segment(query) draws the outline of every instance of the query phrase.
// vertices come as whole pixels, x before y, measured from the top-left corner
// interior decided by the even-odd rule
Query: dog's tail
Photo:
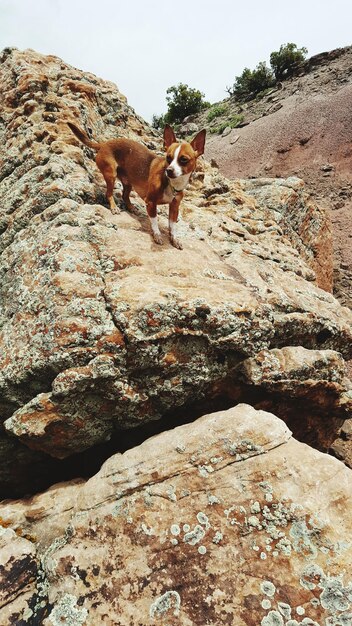
[[[95,150],[99,150],[101,146],[101,144],[89,139],[88,135],[82,130],[80,129],[74,124],[70,122],[67,122],[67,123],[71,130],[82,143],[91,148]]]

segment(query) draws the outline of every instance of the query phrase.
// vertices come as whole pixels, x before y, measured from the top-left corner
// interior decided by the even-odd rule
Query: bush
[[[212,106],[207,115],[207,121],[210,122],[217,117],[227,112],[227,106],[225,105],[214,105],[216,106]]]
[[[235,114],[235,115],[217,127],[210,128],[210,133],[215,134],[222,134],[222,133],[227,127],[234,128],[238,127],[239,124],[243,122],[244,118],[244,115],[240,114]]]
[[[279,51],[272,52],[270,56],[270,63],[275,76],[276,80],[281,80],[286,78],[292,74],[295,68],[301,64],[305,60],[308,50],[304,47],[298,49],[296,44],[292,43],[288,43],[285,45],[281,45]]]
[[[168,87],[166,97],[168,105],[168,109],[164,121],[170,124],[175,123],[181,123],[186,116],[198,113],[211,105],[204,100],[204,94],[197,89],[191,88],[187,85],[180,82],[177,86]]]
[[[249,68],[245,68],[240,76],[235,78],[235,82],[232,89],[232,94],[237,98],[241,100],[255,95],[273,85],[275,81],[271,69],[267,67],[265,62],[260,62],[254,70],[250,70]]]

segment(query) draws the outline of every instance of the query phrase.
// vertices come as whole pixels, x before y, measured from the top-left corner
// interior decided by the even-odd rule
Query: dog
[[[165,156],[158,156],[142,144],[129,139],[122,138],[99,142],[89,139],[88,135],[71,122],[67,122],[71,130],[82,143],[96,151],[96,163],[106,182],[106,197],[112,212],[119,212],[113,197],[114,186],[117,178],[121,181],[123,189],[122,198],[128,210],[133,211],[133,206],[129,198],[132,188],[146,203],[147,211],[150,221],[153,240],[160,246],[163,242],[157,221],[157,204],[169,204],[169,230],[170,242],[175,248],[182,249],[182,245],[176,234],[176,224],[178,219],[179,207],[186,187],[195,168],[198,157],[204,153],[206,130],[201,130],[190,143],[184,141],[178,142],[171,126],[166,125],[163,133]]]

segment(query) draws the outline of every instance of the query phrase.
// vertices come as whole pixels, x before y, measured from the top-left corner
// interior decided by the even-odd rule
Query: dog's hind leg
[[[102,173],[106,183],[106,197],[109,204],[110,208],[113,213],[119,213],[119,210],[115,202],[113,195],[114,188],[117,176],[116,171],[116,160],[107,158],[99,153],[98,153],[96,157],[96,163],[101,172]]]
[[[129,196],[132,190],[132,188],[124,171],[121,167],[117,167],[117,176],[122,184],[123,189],[122,196],[125,205],[128,210],[132,212],[134,211],[134,206],[131,202]]]

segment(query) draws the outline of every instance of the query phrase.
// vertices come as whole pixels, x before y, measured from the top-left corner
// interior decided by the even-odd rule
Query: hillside
[[[333,226],[334,240],[334,293],[344,305],[352,306],[352,248],[350,222],[352,206],[352,121],[351,117],[352,99],[352,46],[314,56],[306,61],[298,75],[287,80],[254,99],[240,105],[232,98],[224,100],[225,113],[207,122],[208,111],[193,120],[199,128],[206,126],[210,132],[207,146],[206,157],[215,159],[222,173],[230,178],[299,176],[305,181],[315,201],[329,210]],[[241,116],[241,127],[230,129],[233,116]],[[221,135],[212,132],[220,127],[226,127]]]

